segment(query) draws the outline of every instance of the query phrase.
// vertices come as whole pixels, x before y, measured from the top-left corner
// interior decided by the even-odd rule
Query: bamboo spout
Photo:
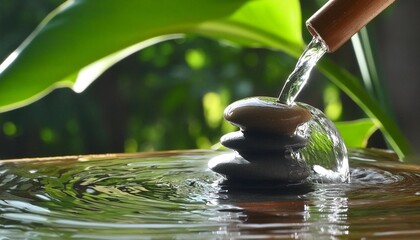
[[[363,27],[396,0],[329,0],[326,4],[307,20],[306,25],[311,34],[315,37],[317,37],[322,40],[326,47],[328,52],[333,52],[343,45],[348,40]]]

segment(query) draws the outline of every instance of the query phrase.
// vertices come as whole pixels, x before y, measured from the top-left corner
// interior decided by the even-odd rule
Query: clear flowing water
[[[325,53],[327,49],[322,42],[318,38],[313,38],[304,51],[299,59],[293,72],[289,76],[285,83],[279,96],[279,102],[284,103],[289,105],[294,103],[296,98],[307,82],[309,78],[311,71],[314,67],[318,61]]]
[[[312,176],[312,180],[319,182],[346,182],[350,180],[349,175],[349,169],[347,155],[347,151],[342,138],[333,123],[319,110],[307,104],[297,103],[301,106],[309,110],[312,115],[312,119],[302,126],[297,129],[297,134],[307,139],[309,144],[295,155],[297,159],[304,159],[311,167],[315,173]],[[320,39],[313,38],[304,51],[298,61],[294,70],[289,76],[284,85],[277,101],[289,105],[295,104],[295,100],[298,95],[306,84],[312,70],[321,57],[326,53],[327,49]]]
[[[311,180],[321,183],[327,183],[346,182],[350,181],[348,158],[347,153],[347,149],[341,136],[335,126],[325,115],[322,111],[310,105],[302,103],[298,103],[300,106],[305,108],[311,112],[312,119],[306,123],[298,127],[296,134],[301,136],[308,140],[308,145],[298,151],[297,156],[298,159],[304,159],[306,163],[310,165],[314,173],[310,176]]]
[[[309,183],[298,185],[284,186],[265,183],[259,186],[240,185],[230,186],[219,184],[220,177],[206,168],[209,159],[224,152],[206,151],[192,151],[145,154],[91,156],[19,161],[2,161],[0,167],[0,236],[4,239],[235,239],[239,238],[262,239],[284,238],[289,239],[359,239],[364,238],[416,239],[420,233],[420,166],[398,163],[393,154],[381,151],[351,150],[350,154],[352,183],[326,184]]]

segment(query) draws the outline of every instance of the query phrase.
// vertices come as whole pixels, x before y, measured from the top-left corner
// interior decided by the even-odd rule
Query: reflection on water
[[[11,162],[4,161],[0,167],[0,236],[12,239],[52,239],[56,238],[97,239],[132,239],[165,238],[188,239],[265,238],[323,239],[362,238],[416,238],[420,232],[420,167],[396,163],[392,156],[384,152],[352,151],[350,155],[352,184],[304,184],[289,186],[275,186],[269,183],[254,186],[247,184],[218,184],[220,179],[216,174],[206,169],[207,161],[221,152],[180,152],[147,154],[70,157],[64,159]]]

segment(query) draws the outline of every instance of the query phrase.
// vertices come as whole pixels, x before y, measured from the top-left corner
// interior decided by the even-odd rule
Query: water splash
[[[315,174],[312,175],[312,180],[319,182],[346,182],[350,181],[347,151],[342,138],[333,123],[319,110],[307,104],[299,103],[299,105],[309,110],[312,115],[312,119],[308,122],[298,128],[296,134],[308,139],[308,145],[295,154],[296,159],[304,159],[306,163],[310,165]],[[290,74],[279,96],[278,101],[289,105],[294,104],[296,98],[308,81],[311,71],[322,56],[326,53],[327,49],[321,40],[313,38],[299,59],[294,71]]]
[[[327,49],[320,39],[314,38],[308,45],[301,57],[300,57],[294,70],[289,76],[279,96],[278,101],[289,105],[294,103],[295,99],[303,88],[307,82],[311,71],[318,61],[325,53]]]
[[[302,125],[296,130],[296,134],[305,138],[308,140],[308,145],[298,151],[298,156],[300,159],[304,159],[306,163],[310,165],[314,173],[311,177],[314,182],[341,182],[345,183],[350,181],[348,158],[346,147],[342,138],[335,126],[325,115],[322,111],[310,105],[302,103],[298,103],[298,105],[305,108],[311,112],[312,119],[306,123]]]

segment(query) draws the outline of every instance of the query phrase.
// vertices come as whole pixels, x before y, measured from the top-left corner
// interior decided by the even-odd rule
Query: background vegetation
[[[0,114],[0,158],[7,158],[113,152],[126,152],[177,149],[208,148],[217,143],[220,136],[234,129],[222,120],[222,112],[225,106],[237,99],[257,95],[277,96],[284,81],[295,65],[296,60],[285,54],[265,49],[255,49],[240,47],[196,36],[190,36],[184,39],[172,40],[152,46],[130,56],[107,71],[91,86],[79,95],[68,89],[56,90],[39,101],[20,109]],[[41,0],[37,1],[25,0],[0,0],[0,60],[4,58],[17,47],[46,15],[64,1],[52,0]],[[322,109],[334,120],[352,120],[365,117],[364,113],[350,100],[320,74],[314,73],[308,86],[298,99]],[[333,56],[334,60],[359,75],[350,43]],[[317,9],[323,1],[301,1],[304,20]],[[379,140],[371,139],[371,146],[386,147],[379,134]],[[311,39],[305,31],[304,39],[307,43]]]

